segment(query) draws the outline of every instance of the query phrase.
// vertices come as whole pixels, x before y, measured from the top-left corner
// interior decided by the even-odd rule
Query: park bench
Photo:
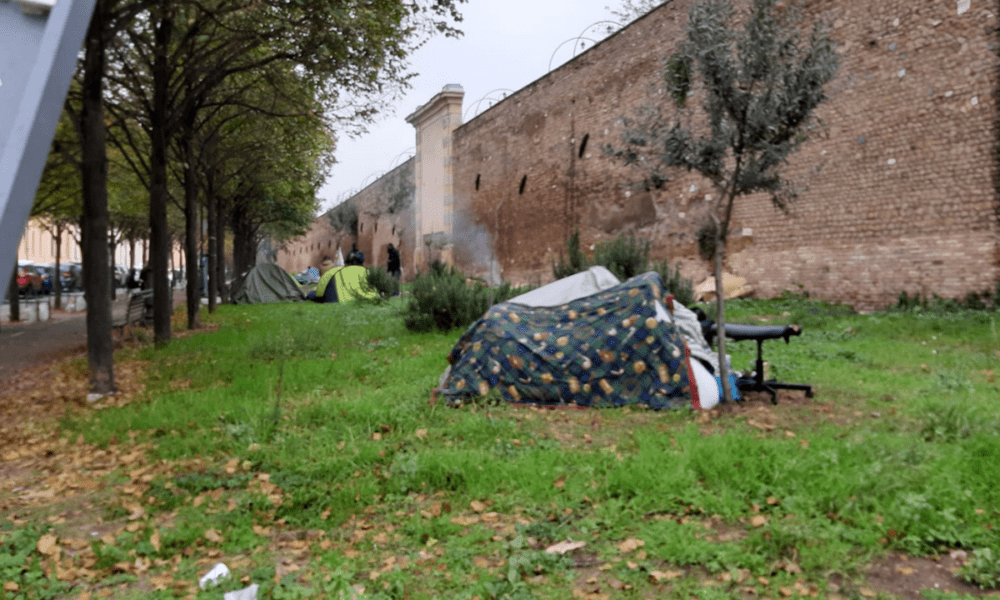
[[[112,329],[120,329],[124,334],[124,329],[134,324],[139,324],[145,327],[148,323],[147,314],[147,303],[152,301],[152,290],[136,290],[131,293],[129,297],[125,313],[121,318],[112,320]]]

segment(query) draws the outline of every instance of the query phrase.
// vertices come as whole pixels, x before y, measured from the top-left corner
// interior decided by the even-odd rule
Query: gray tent
[[[233,303],[238,304],[273,303],[279,302],[300,301],[304,299],[301,288],[291,275],[275,264],[259,264],[254,267],[239,281],[235,282],[235,290],[233,294]]]

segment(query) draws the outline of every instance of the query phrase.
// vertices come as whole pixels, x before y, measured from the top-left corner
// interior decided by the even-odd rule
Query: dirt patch
[[[954,575],[962,565],[961,553],[953,553],[931,558],[912,558],[905,555],[894,553],[874,561],[869,565],[865,574],[866,583],[858,588],[863,597],[868,590],[887,593],[897,597],[915,600],[924,600],[920,590],[938,590],[983,597],[1000,598],[1000,590],[985,591],[966,583]],[[850,589],[850,585],[842,585],[846,589]]]

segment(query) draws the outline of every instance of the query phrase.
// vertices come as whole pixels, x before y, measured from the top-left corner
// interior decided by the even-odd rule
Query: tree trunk
[[[208,233],[207,247],[208,263],[207,267],[208,271],[208,310],[210,314],[215,312],[217,305],[217,295],[219,290],[218,281],[218,261],[216,240],[216,210],[211,174],[208,174],[206,184],[206,217]]]
[[[255,233],[251,224],[247,222],[244,210],[238,206],[234,206],[232,214],[234,277],[239,277],[247,272],[254,266],[256,255]]]
[[[108,228],[106,130],[103,101],[103,79],[106,60],[104,44],[107,14],[107,0],[98,0],[86,37],[82,91],[82,107],[79,126],[82,158],[81,167],[83,211],[81,234],[85,297],[87,302],[86,319],[88,360],[91,373],[88,387],[92,393],[107,394],[115,392],[113,347],[111,335],[111,305],[108,288],[107,232]]]
[[[723,394],[723,398],[726,403],[731,403],[733,399],[729,378],[729,370],[726,358],[725,315],[725,304],[723,282],[723,261],[726,240],[723,234],[721,225],[716,221],[715,275],[717,311],[716,315],[718,348],[718,357]]]
[[[55,244],[56,242],[55,255],[54,278],[52,285],[55,296],[55,308],[61,310],[62,308],[62,294],[61,271],[61,245],[63,230],[63,225],[60,223],[56,225],[56,233]]]
[[[20,322],[20,317],[19,296],[17,280],[18,276],[18,262],[16,252],[15,254],[14,267],[12,271],[8,286],[9,305],[10,317],[10,322]]]
[[[194,116],[193,111],[185,120],[185,126],[183,130],[182,151],[184,163],[185,225],[185,247],[187,284],[186,289],[187,311],[187,323],[188,329],[195,329],[200,327],[200,295],[202,279],[199,267],[200,260],[199,249],[200,241],[197,204],[197,182],[195,176],[194,159],[191,140]]]
[[[218,291],[221,297],[226,301],[231,301],[229,285],[227,285],[226,278],[225,243],[225,228],[224,207],[221,201],[216,198],[216,229],[215,240],[216,246],[215,250],[216,260],[216,276]]]
[[[172,20],[169,4],[166,0],[162,0],[158,12],[159,21],[155,33],[155,53],[153,69],[153,88],[151,114],[150,209],[150,258],[153,274],[153,325],[155,346],[162,347],[171,341],[171,299],[172,293],[168,271],[172,248],[167,223],[167,147],[168,143],[165,119],[167,115],[168,91],[170,73],[167,61],[168,46],[172,29]]]
[[[115,234],[108,235],[108,244],[107,249],[109,257],[109,266],[108,270],[109,276],[110,298],[112,302],[116,299],[117,284],[115,268],[116,264],[115,253],[117,242]]]

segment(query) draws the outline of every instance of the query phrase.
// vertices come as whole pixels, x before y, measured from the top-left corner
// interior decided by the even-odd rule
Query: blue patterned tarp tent
[[[672,298],[661,298],[662,285],[657,273],[647,273],[613,287],[557,306],[530,306],[510,301],[494,306],[463,334],[449,356],[451,368],[437,392],[447,401],[459,401],[498,390],[508,402],[550,405],[605,406],[644,405],[654,409],[700,406],[687,344],[665,310],[671,310]]]

